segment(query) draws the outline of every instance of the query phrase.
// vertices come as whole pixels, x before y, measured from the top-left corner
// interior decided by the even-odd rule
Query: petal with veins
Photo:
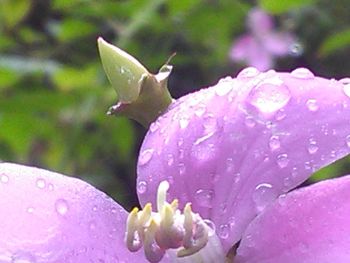
[[[270,206],[251,223],[244,234],[237,252],[234,263],[293,263],[297,262],[310,263],[345,263],[350,262],[350,187],[350,176],[325,181],[300,189],[291,192],[284,196],[279,197],[277,201]]]
[[[0,238],[0,262],[10,262],[75,263],[98,262],[146,262],[142,253],[130,253],[127,249],[124,242],[124,234],[127,214],[125,210],[110,198],[90,185],[80,180],[45,170],[16,164],[0,163],[0,213],[1,217]]]
[[[141,149],[154,149],[154,157],[145,165],[138,165],[138,181],[147,182],[147,191],[138,194],[142,204],[149,202],[156,203],[156,190],[160,181],[167,179],[170,183],[169,197],[179,199],[180,208],[190,201],[194,210],[204,218],[212,220],[216,226],[217,232],[227,252],[241,237],[242,233],[253,218],[278,196],[294,188],[304,181],[315,171],[328,164],[350,153],[350,148],[347,139],[350,133],[350,98],[344,91],[344,84],[337,81],[316,77],[307,69],[299,69],[291,73],[277,73],[273,71],[262,73],[255,72],[252,76],[242,71],[235,80],[229,77],[221,80],[217,85],[188,95],[173,103],[165,114],[157,120],[162,129],[148,132]],[[181,127],[180,122],[185,116],[188,123],[185,128]],[[228,84],[232,90],[226,92]],[[172,162],[167,162],[170,155]],[[221,89],[225,89],[224,96]]]

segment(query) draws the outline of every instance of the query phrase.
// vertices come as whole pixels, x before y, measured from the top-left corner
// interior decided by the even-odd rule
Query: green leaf
[[[326,39],[322,44],[319,50],[320,55],[323,56],[327,56],[339,50],[350,46],[350,28],[348,28],[340,32],[338,32],[326,38]]]
[[[274,14],[279,14],[290,11],[292,9],[296,9],[301,8],[312,4],[316,1],[314,0],[280,0],[282,1],[276,0],[259,0],[259,3],[260,7],[269,13]]]
[[[2,0],[0,3],[0,25],[4,24],[9,27],[13,27],[14,26],[21,21],[30,9],[31,3],[31,1],[25,0]]]

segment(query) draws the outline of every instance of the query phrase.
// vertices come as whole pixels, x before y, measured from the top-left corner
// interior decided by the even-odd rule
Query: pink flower
[[[296,42],[295,36],[286,32],[277,32],[274,28],[272,18],[262,10],[258,9],[252,9],[248,15],[247,26],[250,32],[238,38],[231,48],[229,57],[234,61],[245,61],[249,66],[253,66],[260,70],[266,70],[271,68],[274,63],[274,57],[278,57],[285,56],[291,53],[291,48]]]
[[[217,85],[185,96],[174,102],[165,114],[152,124],[142,145],[138,162],[137,192],[144,211],[133,210],[130,215],[118,204],[101,192],[82,181],[44,170],[13,164],[0,163],[0,260],[6,262],[74,263],[99,262],[113,263],[124,262],[224,262],[226,256],[238,263],[350,262],[350,177],[346,176],[318,183],[311,186],[291,191],[309,177],[313,172],[350,153],[350,79],[338,81],[316,77],[306,69],[296,69],[292,73],[260,72],[253,68],[246,68],[234,79],[229,77],[221,80]],[[177,258],[176,253],[189,256]]]

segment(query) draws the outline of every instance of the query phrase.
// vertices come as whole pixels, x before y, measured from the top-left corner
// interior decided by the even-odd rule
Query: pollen
[[[193,212],[190,203],[187,203],[182,211],[178,208],[179,204],[177,198],[170,203],[166,202],[166,194],[169,188],[169,183],[163,180],[159,185],[157,195],[157,211],[152,211],[152,205],[149,203],[144,206],[143,210],[139,210],[138,208],[134,208],[130,213],[127,220],[126,233],[126,246],[132,253],[140,250],[143,246],[146,258],[150,262],[160,262],[168,250],[175,251],[176,257],[181,258],[190,256],[195,254],[206,246],[209,238],[210,228],[200,216],[199,214]]]

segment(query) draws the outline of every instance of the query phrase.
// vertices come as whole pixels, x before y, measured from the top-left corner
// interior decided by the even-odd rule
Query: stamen
[[[166,252],[171,258],[175,257],[175,261],[187,262],[187,257],[190,262],[213,262],[206,260],[211,258],[215,260],[223,256],[222,249],[219,241],[215,234],[209,236],[210,228],[200,216],[200,215],[192,212],[191,204],[187,203],[184,208],[183,213],[178,209],[178,200],[176,199],[169,204],[166,200],[166,195],[170,184],[166,181],[162,181],[158,187],[157,200],[157,211],[152,213],[152,208],[150,203],[146,204],[143,210],[139,211],[135,207],[130,213],[127,220],[126,239],[126,246],[132,252],[138,251],[143,245],[147,260],[153,263],[160,262]],[[208,243],[213,244],[213,247],[206,248]],[[202,251],[206,251],[205,256],[201,255]]]

